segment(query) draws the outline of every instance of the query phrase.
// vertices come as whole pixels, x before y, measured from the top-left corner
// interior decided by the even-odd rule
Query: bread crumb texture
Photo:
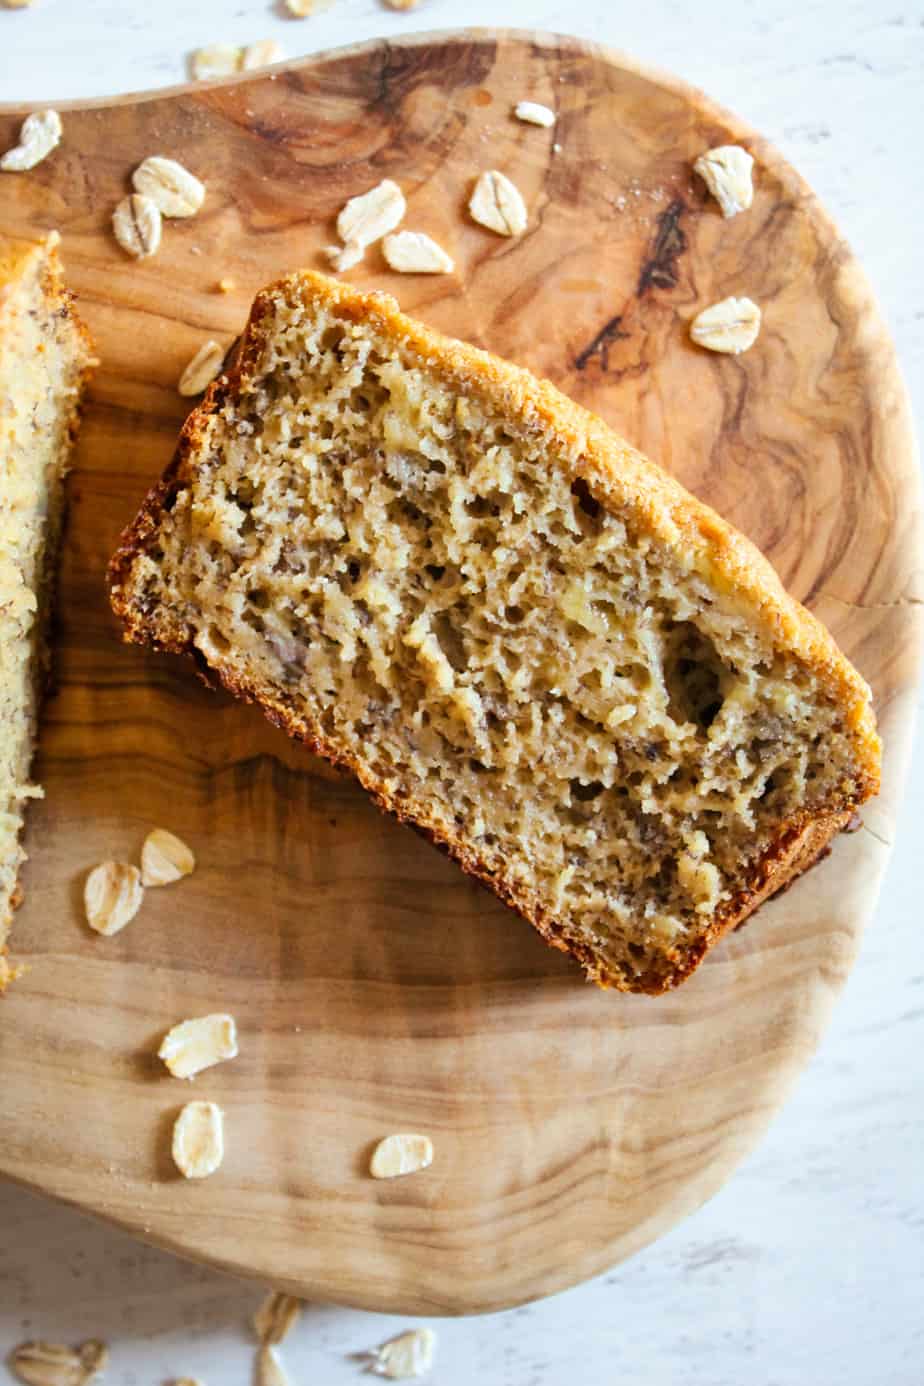
[[[603,984],[658,993],[687,976],[718,937],[830,838],[848,811],[877,788],[879,755],[868,690],[819,623],[786,595],[769,565],[749,543],[593,417],[527,373],[403,318],[393,300],[303,272],[258,295],[237,364],[190,417],[173,467],[126,535],[110,569],[113,602],[133,639],[201,654],[231,690],[260,702],[275,722],[355,773],[381,804],[424,830]]]
[[[5,945],[18,892],[18,874],[25,855],[20,843],[25,803],[42,792],[28,781],[39,699],[46,663],[42,640],[60,528],[64,475],[76,425],[81,393],[91,361],[90,341],[73,313],[69,295],[63,287],[56,234],[40,245],[0,239],[0,722],[4,731],[0,741],[0,992],[13,971],[5,956]]]

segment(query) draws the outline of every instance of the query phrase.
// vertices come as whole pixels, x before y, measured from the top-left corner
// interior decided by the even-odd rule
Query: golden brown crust
[[[216,664],[213,671],[231,693],[259,704],[272,722],[322,756],[355,775],[380,806],[416,828],[530,922],[550,944],[578,958],[590,978],[602,986],[659,994],[685,980],[719,939],[814,861],[860,803],[879,790],[880,752],[868,688],[820,623],[785,592],[770,564],[743,536],[608,429],[601,421],[531,374],[466,344],[447,339],[401,314],[393,299],[380,293],[364,294],[323,276],[303,271],[287,277],[257,295],[237,357],[227,374],[214,383],[185,423],[173,461],[124,534],[109,567],[112,607],[123,622],[125,639],[179,653],[195,653],[191,633],[173,621],[159,622],[157,635],[130,588],[132,563],[157,533],[162,516],[184,484],[211,415],[247,382],[260,359],[275,301],[321,303],[345,319],[372,320],[382,331],[400,340],[404,350],[469,393],[510,411],[565,455],[594,483],[595,496],[616,507],[631,507],[640,529],[688,557],[690,566],[769,629],[776,644],[801,658],[843,709],[845,723],[854,735],[858,770],[855,784],[822,816],[803,816],[783,824],[773,845],[753,867],[744,890],[718,911],[696,950],[666,954],[665,968],[628,984],[585,945],[570,938],[529,891],[493,873],[462,838],[451,834],[417,807],[412,813],[367,769],[326,740],[321,730],[281,701],[275,689],[245,688],[234,674]]]

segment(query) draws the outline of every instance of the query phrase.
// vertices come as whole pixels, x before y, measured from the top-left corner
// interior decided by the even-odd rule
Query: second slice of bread
[[[39,702],[48,666],[45,646],[64,502],[64,479],[77,426],[83,390],[93,362],[90,339],[76,315],[64,283],[57,250],[58,236],[52,233],[43,244],[0,239],[0,992],[15,971],[5,959],[5,942],[20,895],[19,872],[26,855],[20,840],[26,803],[41,791],[29,781]]]
[[[593,417],[527,373],[403,317],[392,300],[303,272],[258,295],[236,364],[189,417],[173,464],[148,499],[111,564],[112,601],[130,639],[197,655],[232,689],[321,754],[352,770],[380,804],[424,831],[605,985],[657,994],[687,977],[718,938],[813,859],[879,782],[879,749],[867,687],[816,620],[786,595],[769,565],[748,542]]]

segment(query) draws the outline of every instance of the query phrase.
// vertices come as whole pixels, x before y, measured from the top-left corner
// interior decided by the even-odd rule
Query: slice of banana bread
[[[4,948],[19,894],[19,870],[25,855],[20,842],[24,803],[41,791],[29,783],[38,702],[47,668],[44,635],[61,523],[64,475],[77,425],[82,392],[92,361],[91,341],[71,308],[71,297],[64,287],[57,249],[58,236],[54,233],[41,245],[0,238],[0,992],[13,974]]]
[[[393,300],[302,272],[259,294],[235,363],[188,419],[173,464],[150,495],[111,563],[112,602],[131,640],[199,655],[226,685],[316,751],[352,770],[379,803],[430,836],[603,984],[656,994],[684,980],[720,936],[812,861],[879,781],[879,749],[868,689],[818,622],[786,595],[771,567],[747,541],[589,414],[528,373],[402,317]]]

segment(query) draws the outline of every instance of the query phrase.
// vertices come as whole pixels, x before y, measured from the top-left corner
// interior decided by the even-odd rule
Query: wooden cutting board
[[[67,271],[102,355],[77,451],[61,577],[56,690],[46,706],[37,773],[48,795],[30,811],[25,896],[13,943],[31,969],[0,1005],[0,1171],[178,1251],[318,1297],[398,1312],[495,1310],[569,1285],[636,1251],[714,1193],[758,1138],[813,1051],[851,963],[885,863],[906,760],[922,614],[918,487],[908,409],[891,346],[861,272],[813,194],[765,142],[691,88],[570,38],[475,31],[358,47],[238,81],[66,109],[61,148],[30,175],[0,175],[0,228],[17,234],[60,228]],[[752,537],[770,555],[790,589],[822,617],[874,687],[886,745],[885,792],[827,861],[722,945],[691,983],[659,1001],[601,993],[478,886],[248,709],[202,688],[189,665],[122,646],[107,605],[103,569],[120,531],[167,460],[186,407],[174,383],[204,337],[234,338],[255,289],[293,266],[317,265],[343,201],[388,175],[408,193],[407,225],[428,231],[456,258],[451,278],[397,277],[373,250],[351,279],[394,292],[406,310],[540,372],[595,410]],[[134,858],[153,825],[171,827],[195,847],[200,867],[187,882],[149,894],[140,916],[116,938],[100,939],[82,924],[82,878],[102,858]],[[194,221],[166,223],[158,257],[134,264],[113,243],[109,218],[139,160],[155,152],[178,157],[208,183],[207,205]],[[180,1017],[229,1009],[241,1027],[240,1057],[184,1086],[153,1058],[161,1033]],[[227,1159],[215,1178],[187,1184],[172,1169],[168,1138],[178,1107],[193,1095],[218,1100],[226,1111]],[[718,357],[691,347],[685,324],[702,305],[743,292],[763,305],[764,331],[748,356]],[[722,142],[744,142],[758,159],[754,208],[726,223],[689,168],[699,151]],[[509,173],[531,209],[528,233],[510,242],[474,226],[463,210],[474,175],[491,166]],[[396,1129],[429,1132],[437,1150],[431,1170],[400,1182],[376,1183],[365,1172],[373,1142]],[[528,97],[559,111],[552,132],[512,120],[511,104]],[[0,112],[0,145],[12,143],[21,113]]]

